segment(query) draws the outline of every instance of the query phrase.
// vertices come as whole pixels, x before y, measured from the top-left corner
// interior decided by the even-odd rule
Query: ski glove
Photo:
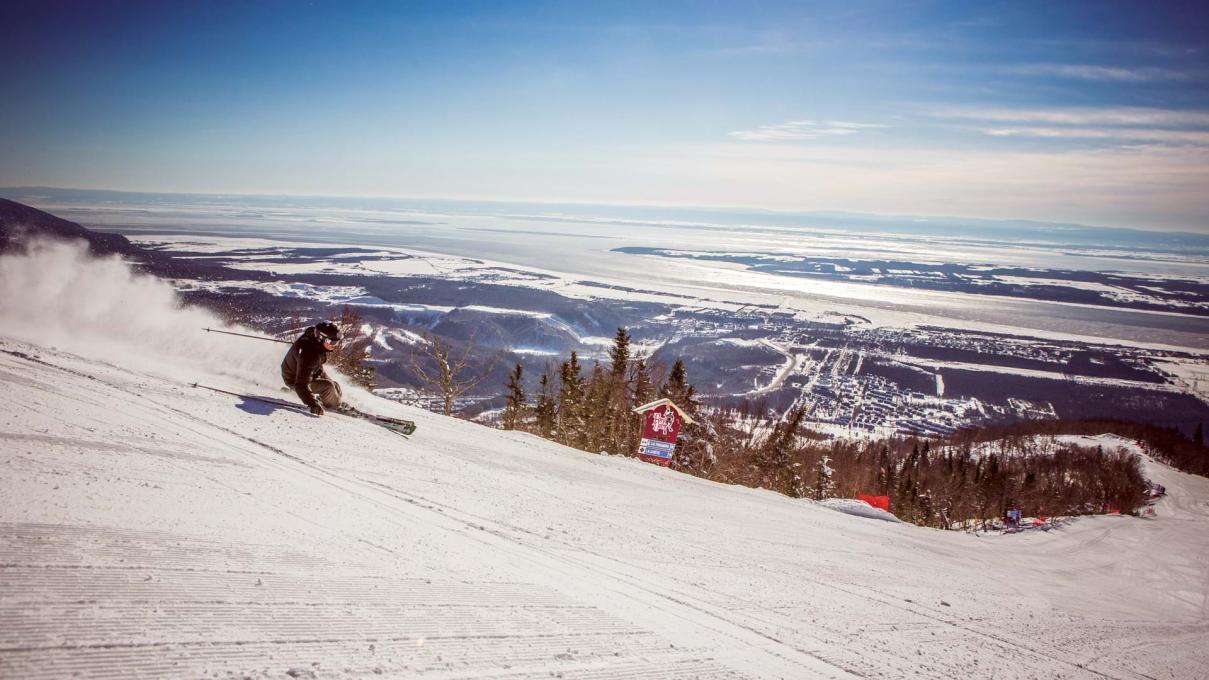
[[[324,415],[325,411],[324,407],[321,404],[317,403],[310,407],[310,411],[313,415],[318,416]]]

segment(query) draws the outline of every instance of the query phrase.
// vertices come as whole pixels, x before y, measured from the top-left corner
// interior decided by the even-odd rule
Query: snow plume
[[[105,360],[136,371],[147,372],[185,382],[214,380],[229,387],[250,383],[277,386],[280,382],[278,367],[286,345],[203,332],[203,328],[227,328],[222,321],[205,309],[183,306],[172,286],[153,276],[137,273],[121,257],[93,257],[82,242],[39,241],[30,244],[25,252],[0,256],[0,336],[44,347],[53,347],[86,357]]]

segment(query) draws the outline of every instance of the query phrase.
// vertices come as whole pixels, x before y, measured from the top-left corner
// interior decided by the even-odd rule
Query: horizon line
[[[867,212],[827,209],[799,210],[730,204],[695,204],[640,202],[611,202],[572,200],[502,198],[456,198],[444,196],[421,196],[330,194],[257,193],[206,191],[156,191],[48,186],[43,185],[0,186],[0,191],[28,190],[45,190],[164,196],[187,196],[265,198],[356,199],[411,201],[446,201],[458,203],[498,203],[520,205],[545,205],[554,206],[659,208],[693,210],[715,210],[735,212],[754,211],[783,216],[811,216],[844,215],[861,217],[894,218],[917,220],[968,220],[989,223],[1068,227],[1090,230],[1104,230],[1145,234],[1170,234],[1209,237],[1209,231],[1169,229],[1147,229],[1134,226],[1114,226],[1024,218],[999,218],[962,215],[937,215],[902,213]]]

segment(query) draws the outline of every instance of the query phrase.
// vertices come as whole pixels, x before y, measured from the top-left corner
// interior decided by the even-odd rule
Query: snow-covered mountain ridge
[[[460,678],[935,677],[1199,678],[1209,676],[1209,543],[1209,482],[1147,461],[1148,475],[1169,489],[1154,521],[1115,516],[1085,518],[1046,534],[982,537],[858,518],[768,492],[711,483],[630,459],[586,454],[520,433],[501,432],[352,393],[361,408],[418,420],[420,432],[409,440],[361,421],[331,416],[318,418],[190,388],[193,380],[240,392],[276,396],[277,346],[201,334],[205,312],[178,309],[154,282],[128,276],[118,265],[65,259],[63,267],[0,268],[0,379],[6,396],[0,431],[0,676],[237,677],[341,677],[370,675]]]

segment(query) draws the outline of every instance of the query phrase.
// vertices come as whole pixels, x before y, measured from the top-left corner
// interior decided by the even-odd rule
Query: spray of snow
[[[183,305],[172,286],[156,277],[135,272],[128,263],[117,256],[98,258],[89,254],[83,242],[42,241],[31,243],[25,252],[0,256],[0,332],[6,337],[64,350],[81,356],[136,367],[142,371],[186,383],[209,381],[228,389],[255,386],[277,388],[280,384],[279,367],[286,345],[204,332],[207,327],[252,333],[256,331],[230,326],[205,309]]]

